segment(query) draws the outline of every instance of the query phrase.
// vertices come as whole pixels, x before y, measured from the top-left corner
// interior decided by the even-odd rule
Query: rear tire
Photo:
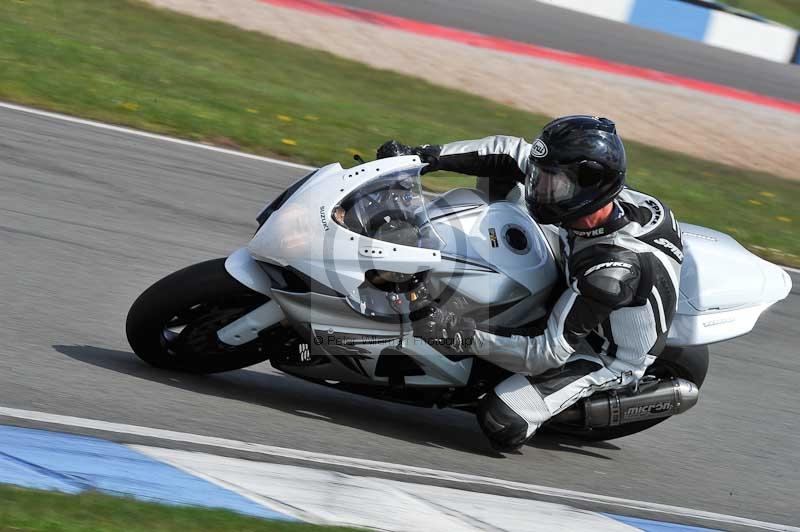
[[[222,372],[243,368],[269,359],[265,346],[270,337],[279,336],[287,332],[280,325],[263,333],[259,338],[240,346],[226,345],[217,338],[216,331],[266,302],[269,298],[246,287],[229,275],[224,266],[225,259],[216,259],[190,266],[171,274],[155,283],[139,296],[129,311],[126,323],[127,338],[136,355],[149,364],[159,368],[200,374]],[[270,341],[270,346],[279,346]]]
[[[697,346],[680,348],[674,347],[667,347],[648,370],[646,374],[666,378],[676,377],[694,382],[700,389],[706,377],[709,363],[709,354],[707,346]],[[625,424],[614,427],[590,428],[577,427],[565,424],[554,423],[547,425],[547,432],[553,433],[566,434],[584,441],[605,441],[631,435],[648,429],[671,418],[669,417]]]

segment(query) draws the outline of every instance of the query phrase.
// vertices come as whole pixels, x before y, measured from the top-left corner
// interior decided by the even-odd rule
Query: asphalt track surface
[[[733,87],[795,102],[800,101],[800,65],[781,64],[630,25],[603,19],[529,0],[418,0],[411,2],[399,2],[395,0],[337,0],[336,3],[505,38],[646,68]]]
[[[3,249],[0,316],[0,405],[5,406],[423,467],[427,467],[680,506],[786,524],[800,525],[797,495],[800,490],[800,435],[797,430],[797,382],[800,377],[798,290],[763,317],[754,334],[712,348],[712,365],[698,406],[650,431],[616,441],[589,445],[547,438],[538,439],[520,454],[501,457],[490,451],[471,415],[460,412],[418,409],[361,398],[308,384],[272,370],[268,364],[217,376],[189,376],[152,369],[133,356],[124,337],[125,314],[136,296],[159,277],[191,263],[222,256],[247,242],[255,227],[253,219],[260,207],[304,171],[261,161],[66,122],[0,108],[0,242]]]

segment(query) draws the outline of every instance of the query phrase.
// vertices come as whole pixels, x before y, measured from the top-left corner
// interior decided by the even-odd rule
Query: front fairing
[[[271,212],[249,244],[248,249],[256,259],[277,264],[306,276],[354,302],[355,308],[364,308],[359,289],[365,282],[365,272],[372,270],[410,274],[432,269],[440,260],[440,240],[429,222],[419,182],[419,173],[423,166],[415,155],[374,161],[346,170],[338,164],[329,165],[318,170],[275,210]],[[387,227],[381,226],[381,190],[385,201],[392,200],[390,211],[384,215],[403,222],[402,228],[397,224]],[[418,239],[409,237],[409,224],[417,229]],[[411,197],[395,194],[393,190],[407,192]]]

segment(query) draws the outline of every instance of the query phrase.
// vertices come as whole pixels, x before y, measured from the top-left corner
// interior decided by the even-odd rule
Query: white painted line
[[[316,169],[315,167],[304,165],[219,147],[152,133],[134,129],[75,117],[0,101],[0,109],[7,109],[71,123],[103,129],[145,138],[182,145],[234,156],[246,158],[297,169],[308,170]]]
[[[782,266],[783,269],[789,272],[797,274],[800,274],[800,269],[784,266]]]
[[[513,490],[560,499],[596,503],[615,507],[729,524],[782,532],[800,532],[800,528],[682,507],[639,501],[479,476],[349,457],[291,449],[261,444],[152,428],[4,407],[0,407],[0,416],[123,434],[155,438],[175,442],[190,443],[328,465],[407,476],[434,479],[448,482],[473,484]]]

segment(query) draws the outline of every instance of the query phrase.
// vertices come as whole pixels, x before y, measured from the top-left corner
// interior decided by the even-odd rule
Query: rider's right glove
[[[447,345],[457,352],[465,352],[474,340],[476,324],[473,319],[459,317],[456,313],[434,306],[426,306],[412,312],[409,317],[412,321],[412,327],[415,337],[421,338],[432,345]]]
[[[424,145],[416,147],[411,147],[403,144],[395,140],[389,140],[378,148],[376,154],[377,159],[407,155],[415,155],[419,156],[421,161],[428,164],[422,171],[422,174],[438,170],[438,155],[441,150],[441,146],[429,145]]]

